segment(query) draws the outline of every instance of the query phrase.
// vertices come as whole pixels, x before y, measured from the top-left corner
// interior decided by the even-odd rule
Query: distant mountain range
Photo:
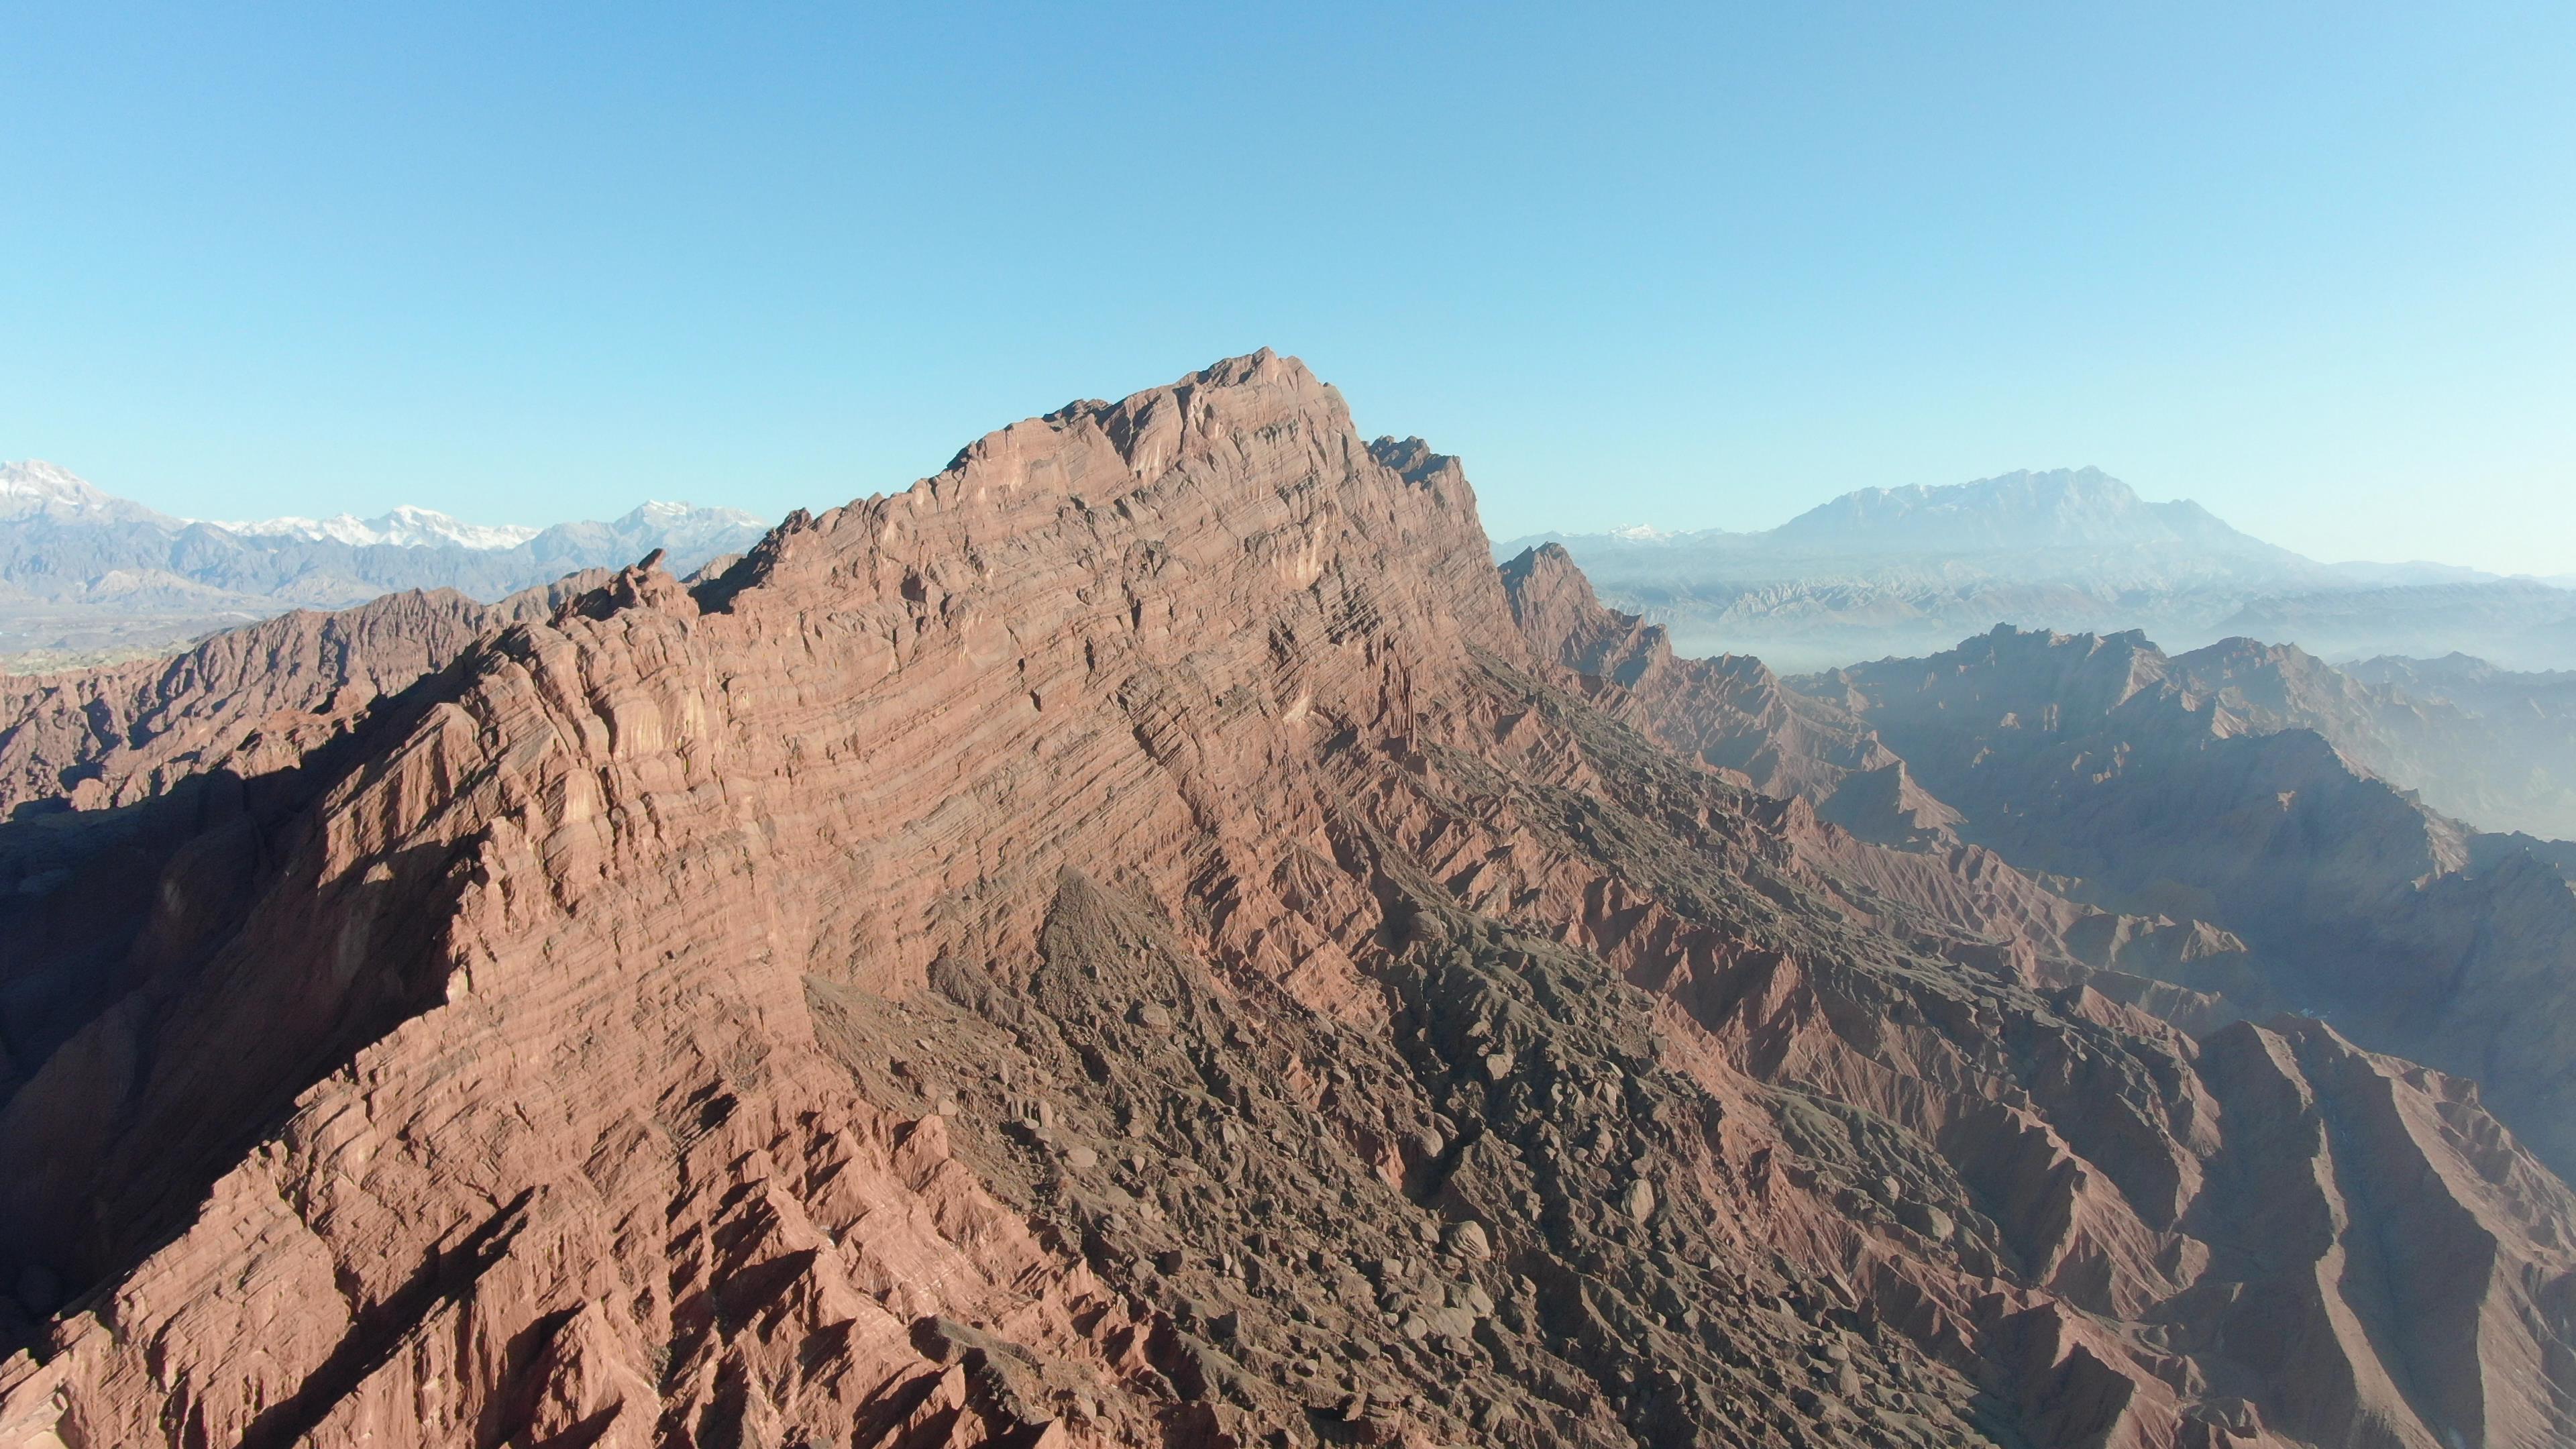
[[[0,668],[27,669],[156,653],[213,631],[300,608],[341,608],[396,590],[450,588],[487,602],[583,569],[622,566],[660,548],[679,573],[746,548],[767,530],[766,522],[740,510],[651,501],[614,520],[560,523],[546,528],[474,525],[425,508],[405,506],[372,520],[349,516],[217,522],[177,518],[104,492],[55,464],[0,462]]]
[[[2090,467],[2078,470],[2022,471],[1959,485],[1864,489],[1837,497],[1764,534],[1740,535],[1793,549],[1903,556],[1935,551],[1975,554],[2149,547],[2189,549],[2192,557],[2280,566],[2298,562],[2297,556],[2239,532],[2193,501],[2147,502],[2118,480]]]
[[[507,549],[534,539],[542,530],[522,525],[489,526],[465,524],[446,514],[412,505],[402,505],[377,518],[363,520],[345,513],[322,519],[289,516],[263,520],[215,523],[217,527],[244,536],[300,538],[309,541],[335,541],[356,546],[382,544],[435,547],[449,545],[473,549]]]
[[[1498,545],[1504,559],[1543,542],[1562,543],[1608,602],[1668,625],[1684,653],[1750,652],[1785,670],[1821,668],[1865,658],[1934,653],[1998,623],[2103,633],[2142,627],[2167,647],[2194,647],[2238,634],[2294,644],[2326,657],[2469,652],[2522,669],[2576,665],[2576,590],[2435,563],[2321,563],[2246,534],[2191,501],[2146,502],[2122,481],[2090,468],[2013,473],[1953,486],[1858,490],[1818,506],[1767,532],[1668,532],[1642,527],[1588,535],[1539,534]]]

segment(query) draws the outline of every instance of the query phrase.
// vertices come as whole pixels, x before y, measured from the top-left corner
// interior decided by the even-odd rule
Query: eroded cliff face
[[[492,610],[452,591],[392,595],[344,613],[299,612],[233,633],[218,635],[177,658],[53,675],[0,677],[0,816],[52,807],[98,811],[161,795],[184,778],[226,767],[250,775],[290,766],[377,696],[399,690],[448,663],[495,621]]]
[[[27,1060],[0,1116],[0,1219],[16,1261],[74,1294],[0,1374],[8,1443],[963,1444],[1095,1443],[2548,1444],[2567,1438],[2575,1204],[2452,1079],[2360,1052],[2314,1022],[2234,1023],[2202,1040],[2053,970],[2084,913],[1968,861],[1902,884],[1874,847],[1614,719],[1568,630],[1515,616],[1457,465],[1417,443],[1361,443],[1334,391],[1266,352],[1114,404],[1083,403],[989,436],[910,492],[788,522],[739,565],[693,589],[639,566],[538,622],[493,631],[290,767],[248,779],[232,812],[136,855],[68,846],[49,896],[150,870],[149,908],[77,1029]],[[2004,901],[2056,930],[1972,931],[1964,901]]]
[[[339,613],[299,611],[211,637],[173,658],[52,674],[0,676],[0,818],[57,808],[102,811],[164,796],[186,779],[217,772],[249,777],[291,767],[358,720],[376,701],[444,668],[483,634],[515,621],[548,618],[561,603],[604,583],[610,571],[597,569],[485,605],[449,589],[393,593]]]
[[[115,1001],[146,999],[184,948],[172,922],[213,920],[255,877],[278,837],[273,834],[376,738],[399,734],[413,698],[486,633],[521,619],[549,617],[562,602],[604,582],[604,572],[567,578],[486,607],[451,591],[394,594],[340,613],[297,612],[211,638],[176,658],[51,675],[0,678],[0,843],[0,934],[14,949],[0,955],[0,1095],[13,1094],[56,1049]]]

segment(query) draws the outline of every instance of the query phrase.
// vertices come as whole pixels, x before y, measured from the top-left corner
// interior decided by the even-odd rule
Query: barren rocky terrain
[[[1867,678],[1802,696],[1750,660],[1679,661],[1659,633],[1601,607],[1561,555],[1495,568],[1461,466],[1417,441],[1362,442],[1339,395],[1295,361],[1261,352],[1115,403],[1082,402],[986,436],[911,490],[788,521],[720,575],[684,584],[651,560],[498,617],[435,595],[282,622],[179,663],[59,678],[9,699],[0,902],[0,1254],[15,1295],[0,1372],[0,1444],[948,1445],[2559,1445],[2576,1431],[2576,1200],[2462,1077],[2365,1050],[2336,1025],[2229,998],[2275,963],[2196,893],[2094,868],[2135,900],[2096,899],[1990,840],[1979,757],[1944,745]],[[2445,861],[2468,846],[2429,824],[2384,848]]]
[[[2477,833],[2370,773],[2354,757],[2398,748],[2425,719],[2411,707],[2368,711],[2369,690],[2291,652],[2238,643],[2169,659],[2138,635],[2060,635],[2002,627],[1941,656],[1860,666],[1801,683],[1866,720],[1960,819],[1960,833],[2025,868],[2078,882],[2081,896],[2107,908],[2210,920],[2251,944],[2258,967],[2177,975],[2187,984],[2223,989],[2242,1005],[2324,1013],[2365,1043],[2478,1078],[2493,1106],[2562,1171],[2576,1167],[2576,905],[2560,851],[2524,837]],[[2283,728],[2285,715],[2337,730],[2338,742],[2312,728]]]

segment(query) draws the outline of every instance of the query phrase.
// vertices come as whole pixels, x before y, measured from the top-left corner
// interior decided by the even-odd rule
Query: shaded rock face
[[[371,738],[400,731],[412,701],[483,633],[519,618],[541,618],[601,579],[575,574],[486,608],[452,592],[392,595],[336,615],[301,611],[214,638],[174,660],[31,678],[0,678],[0,820],[0,934],[14,949],[0,955],[0,1085],[13,1094],[50,1054],[100,1013],[159,979],[182,958],[175,923],[233,909],[275,841],[265,830],[304,806]]]
[[[1502,568],[1515,620],[1540,653],[1579,678],[1596,703],[1678,751],[1735,774],[1763,793],[1810,800],[1821,817],[1867,839],[1893,843],[1947,843],[1956,814],[1915,785],[1902,762],[1861,720],[1829,702],[1787,690],[1760,660],[1735,654],[1709,660],[1678,659],[1664,628],[1602,606],[1568,552],[1553,542],[1516,557]]]
[[[1617,660],[1668,656],[1493,570],[1458,466],[1417,443],[1361,443],[1334,391],[1266,352],[1114,404],[1082,403],[989,436],[913,491],[790,522],[696,589],[639,565],[537,620],[492,630],[291,765],[241,777],[218,812],[175,755],[149,785],[173,821],[138,855],[81,808],[44,899],[142,877],[147,910],[76,1029],[19,1065],[0,1117],[0,1234],[19,1282],[63,1287],[0,1373],[5,1443],[1096,1444],[2545,1444],[2566,1439],[2575,1203],[2453,1079],[2359,1051],[2316,1022],[2234,1023],[2200,1041],[2096,988],[2047,976],[2080,912],[2024,879],[1945,860],[1938,880],[1649,736]],[[2011,899],[2021,921],[2061,920],[2057,938],[1966,930],[1967,902]],[[32,982],[94,967],[48,947],[12,967]]]
[[[2198,920],[2117,915],[2067,898],[1958,835],[1959,814],[1918,784],[1905,764],[1861,718],[1834,702],[1788,688],[1759,661],[1735,655],[1700,661],[1676,657],[1663,628],[1601,605],[1567,553],[1548,544],[1506,563],[1501,570],[1516,621],[1539,656],[1556,660],[1593,708],[1768,795],[1810,808],[1815,821],[1793,809],[1783,835],[1803,859],[1837,880],[1850,917],[1889,930],[1962,931],[2001,942],[2021,980],[2046,987],[2089,984],[2192,1028],[2219,1024],[2227,1009],[2205,993],[2170,986],[2178,978],[2214,984],[2246,978],[2252,969],[2240,939]]]
[[[1962,818],[1961,833],[2028,869],[2082,880],[2091,897],[2120,909],[2210,920],[2242,936],[2262,962],[2260,971],[2176,978],[2226,989],[2247,1004],[2324,1011],[2369,1045],[2478,1077],[2493,1104],[2553,1164],[2576,1167],[2576,903],[2558,853],[2471,832],[2368,773],[2312,729],[2278,729],[2287,713],[2326,714],[2330,686],[2309,681],[2284,652],[2237,646],[2169,660],[2138,634],[2069,636],[2001,628],[1940,656],[1864,665],[1801,683],[1866,720]]]

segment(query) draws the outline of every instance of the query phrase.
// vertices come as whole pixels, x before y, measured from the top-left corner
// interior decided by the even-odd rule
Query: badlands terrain
[[[738,557],[686,574],[662,554],[497,599],[399,592],[338,614],[288,613],[159,660],[0,680],[0,941],[0,1445],[1450,1445],[2547,1446],[2576,1442],[2576,1281],[2569,860],[2554,840],[2461,823],[2493,779],[2440,801],[2380,776],[2434,748],[2439,714],[2546,687],[2427,659],[2384,662],[2346,693],[2305,654],[2240,643],[2169,657],[2141,637],[1998,629],[1928,656],[1785,679],[1750,657],[1681,658],[1663,629],[1605,605],[1562,547],[1494,559],[1461,465],[1417,440],[1361,440],[1334,389],[1265,351],[1114,403],[1084,401],[988,435],[912,489],[785,521]]]

